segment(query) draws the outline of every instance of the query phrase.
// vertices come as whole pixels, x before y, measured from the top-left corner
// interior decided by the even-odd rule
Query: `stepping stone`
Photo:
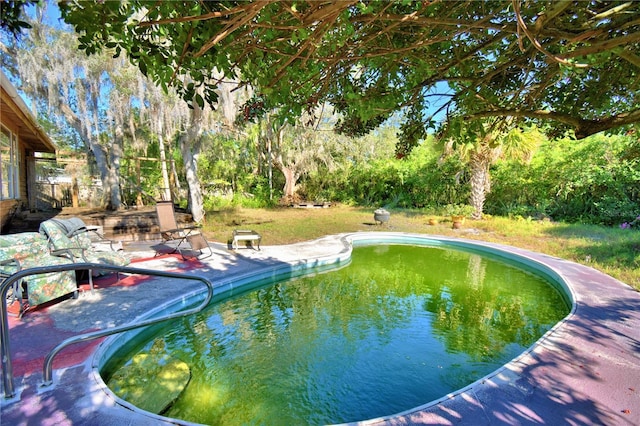
[[[191,376],[190,370],[187,364],[179,360],[163,355],[149,354],[145,353],[135,355],[130,363],[122,367],[114,373],[107,383],[110,389],[121,398],[141,409],[157,414],[161,414],[174,403],[187,385]]]

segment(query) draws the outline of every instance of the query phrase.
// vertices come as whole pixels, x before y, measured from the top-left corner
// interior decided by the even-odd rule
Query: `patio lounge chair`
[[[190,250],[199,252],[198,258],[210,257],[213,253],[204,235],[199,230],[201,226],[195,225],[190,225],[179,227],[177,223],[173,201],[156,201],[156,209],[161,236],[164,242],[176,242],[175,248],[170,253],[179,252],[184,259],[185,257],[182,246],[185,243],[190,246]],[[208,249],[209,254],[202,257],[203,249]]]
[[[63,265],[73,263],[70,259],[51,255],[47,239],[35,232],[25,232],[16,234],[0,235],[0,283],[13,274],[24,269],[56,265]],[[76,274],[72,271],[63,271],[26,276],[23,280],[14,283],[10,298],[6,303],[11,306],[9,312],[20,317],[31,307],[60,298],[69,294],[77,296]]]
[[[125,266],[130,263],[130,259],[122,251],[99,249],[94,247],[93,242],[88,232],[91,232],[80,218],[72,218],[66,220],[54,219],[50,219],[41,223],[39,230],[41,235],[48,239],[51,254],[57,256],[65,257],[76,263],[90,263],[120,266]],[[92,271],[90,270],[88,274],[90,289],[93,290],[93,276],[98,275],[101,271]],[[99,240],[104,243],[105,239]]]

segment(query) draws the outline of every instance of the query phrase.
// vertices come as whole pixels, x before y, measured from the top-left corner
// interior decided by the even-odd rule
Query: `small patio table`
[[[260,250],[261,235],[257,232],[252,230],[233,230],[233,237],[232,248],[237,251],[238,247],[238,242],[241,241],[252,241],[250,242],[257,241],[257,250]],[[253,242],[252,245],[253,248]]]

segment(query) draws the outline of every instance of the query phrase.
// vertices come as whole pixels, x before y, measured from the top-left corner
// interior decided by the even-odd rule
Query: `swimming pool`
[[[385,316],[385,321],[377,321],[377,326],[368,329],[364,334],[371,335],[373,331],[382,333],[382,337],[374,334],[375,340],[384,340],[390,337],[385,334],[388,317],[393,316],[388,313],[395,311],[389,307],[389,303],[400,305],[420,305],[431,304],[433,309],[423,309],[432,317],[415,315],[415,310],[411,312],[412,322],[417,328],[401,329],[400,334],[405,333],[404,339],[419,334],[416,330],[420,330],[420,326],[429,325],[431,332],[436,329],[436,337],[422,339],[425,344],[425,348],[439,344],[457,356],[465,358],[464,363],[452,356],[454,360],[448,364],[440,359],[435,360],[432,355],[417,363],[424,368],[431,368],[448,372],[458,372],[453,374],[441,374],[449,382],[445,388],[434,386],[434,394],[423,394],[413,391],[404,392],[418,398],[412,402],[405,402],[397,407],[385,408],[380,412],[370,414],[366,412],[350,414],[346,417],[335,416],[327,419],[315,418],[311,423],[334,422],[361,420],[374,416],[383,417],[426,403],[433,403],[441,398],[454,393],[468,384],[489,374],[501,365],[516,357],[530,346],[547,330],[567,313],[571,302],[571,294],[564,286],[561,279],[555,272],[532,260],[515,256],[510,253],[491,249],[457,241],[445,241],[419,236],[397,235],[376,235],[374,239],[370,235],[363,239],[352,238],[353,246],[364,247],[368,250],[383,251],[381,258],[393,265],[403,265],[395,270],[403,272],[402,276],[395,275],[392,280],[405,280],[407,275],[416,276],[420,275],[420,271],[425,271],[425,275],[434,275],[433,271],[441,266],[446,270],[454,270],[450,266],[457,262],[464,264],[464,274],[472,270],[482,273],[482,269],[487,270],[487,265],[495,261],[507,264],[508,275],[502,274],[500,280],[505,281],[515,281],[515,275],[543,277],[547,281],[552,283],[553,288],[550,294],[555,294],[556,302],[564,306],[565,311],[553,320],[547,322],[539,332],[530,335],[518,342],[501,343],[509,349],[502,352],[493,360],[494,364],[490,365],[488,370],[479,370],[470,375],[466,372],[462,373],[460,365],[471,366],[475,369],[478,360],[488,356],[487,351],[501,339],[495,337],[485,341],[473,341],[465,343],[466,339],[462,333],[459,337],[442,335],[442,329],[447,326],[452,327],[451,322],[456,318],[461,318],[467,315],[467,320],[477,318],[482,320],[476,322],[481,325],[486,322],[499,321],[495,316],[510,315],[507,308],[514,305],[513,299],[503,300],[499,309],[487,317],[472,312],[466,315],[462,310],[458,309],[452,301],[459,290],[453,290],[455,286],[452,282],[446,283],[447,279],[440,276],[436,279],[443,283],[448,290],[439,292],[440,296],[439,301],[434,301],[432,296],[426,297],[419,301],[416,294],[424,295],[428,293],[422,290],[414,293],[409,299],[400,299],[387,295],[382,297]],[[409,244],[418,246],[421,250],[427,248],[433,252],[447,252],[446,259],[438,258],[412,269],[411,264],[419,263],[415,260],[409,260],[406,253],[389,253],[397,249],[401,251],[405,248],[396,248],[396,244],[404,245]],[[385,367],[389,361],[385,361],[377,352],[374,356],[369,356],[356,362],[368,364],[372,367],[371,371],[388,369],[404,373],[404,380],[408,382],[418,376],[423,376],[419,369],[413,370],[402,364],[389,368]],[[108,345],[111,349],[103,351],[100,364],[103,368],[109,359],[123,346],[125,341],[140,340],[140,336],[123,337],[115,339],[118,343]],[[309,273],[308,265],[302,266],[297,268],[283,267],[281,271],[271,270],[269,279],[300,274]],[[324,268],[342,266],[350,260],[351,251],[348,256],[337,259],[325,259],[313,263],[316,268]],[[415,352],[411,354],[403,352],[402,344],[395,344],[390,347],[398,353],[398,358],[415,357]],[[261,287],[265,283],[257,283],[267,278],[259,277],[252,281],[247,277],[244,288]],[[401,393],[397,384],[385,384],[386,379],[379,378],[383,385],[380,389],[392,389],[395,394]],[[271,290],[261,289],[255,294],[262,294],[263,298],[275,298],[269,291],[283,292],[282,288],[274,290],[271,286]],[[365,400],[371,400],[373,395],[379,395],[385,400],[390,398],[378,390],[374,390],[373,394],[359,398]],[[476,280],[464,285],[479,289],[484,288],[483,280]],[[199,327],[211,330],[216,329],[216,325],[209,323],[213,320],[204,320]],[[356,353],[360,349],[367,349],[368,345],[361,342],[352,346],[352,351]],[[475,308],[478,309],[479,293],[466,293],[476,304]],[[325,359],[325,367],[320,369],[326,371],[326,367],[342,361],[329,360]],[[193,323],[186,324],[186,328],[196,329],[198,319],[193,318]],[[292,308],[282,308],[279,314],[282,322],[286,312]],[[521,337],[531,331],[524,327],[517,332]],[[418,382],[412,385],[415,390],[424,387],[424,382]],[[400,309],[401,314],[396,316],[403,320],[408,311]],[[376,297],[368,301],[365,305],[376,305]],[[242,365],[247,366],[246,361],[240,362],[234,360],[235,366]],[[378,375],[368,379],[369,383],[378,381]],[[361,390],[350,393],[358,395],[366,394]],[[353,379],[347,379],[346,384],[353,383],[359,380]],[[511,297],[518,297],[520,291],[514,291]],[[193,419],[189,421],[212,422],[211,420],[203,420]],[[337,272],[344,273],[349,270],[349,266]],[[331,323],[326,322],[322,328],[326,330]],[[226,291],[229,292],[231,283],[227,283]],[[455,282],[460,272],[452,276]],[[243,291],[234,286],[233,292]],[[376,306],[375,311],[380,313],[380,306]],[[345,346],[343,342],[338,342],[337,346]],[[335,300],[339,296],[333,295],[330,299]],[[325,295],[326,289],[317,293]],[[326,319],[337,315],[325,315]],[[353,377],[362,377],[361,369],[360,373]],[[345,398],[333,398],[341,402]],[[296,373],[297,378],[306,376]],[[336,373],[332,373],[327,376],[335,377]],[[515,311],[521,311],[523,307],[518,307]],[[317,402],[309,405],[323,405]],[[478,336],[478,326],[474,332]],[[513,268],[514,263],[518,265],[517,269]],[[389,325],[389,329],[398,330]],[[415,342],[408,346],[417,346]],[[284,411],[281,406],[277,411]],[[484,305],[483,310],[489,309]],[[396,292],[401,291],[395,287]],[[520,292],[525,292],[523,287]],[[336,347],[336,342],[331,343]],[[406,263],[401,259],[407,259]],[[361,402],[354,405],[362,405]],[[455,256],[459,258],[456,262]],[[367,387],[376,388],[370,385]],[[224,285],[219,288],[224,289]],[[251,342],[251,338],[246,341]],[[455,380],[450,379],[455,376]]]

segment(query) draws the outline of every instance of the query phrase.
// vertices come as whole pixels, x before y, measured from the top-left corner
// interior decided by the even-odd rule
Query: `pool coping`
[[[217,261],[229,253],[217,250],[218,255],[202,261],[208,267],[195,273],[214,276],[215,286],[233,286],[262,275],[344,261],[349,257],[351,246],[373,241],[403,243],[412,238],[493,251],[512,259],[517,256],[535,264],[542,264],[566,283],[574,302],[571,313],[525,352],[501,368],[462,389],[419,407],[389,416],[365,421],[359,424],[618,424],[640,425],[640,389],[640,294],[629,286],[592,268],[550,256],[500,244],[435,235],[387,232],[359,232],[324,237],[317,240],[284,246],[265,246],[260,252],[244,251],[234,254],[234,263],[223,271],[215,268]],[[54,370],[54,388],[44,391],[38,390],[36,374],[21,378],[20,395],[13,401],[3,401],[1,418],[13,424],[28,421],[48,420],[60,424],[128,424],[189,423],[172,421],[139,410],[114,397],[95,376],[96,357],[107,345],[102,342],[79,364]],[[28,409],[33,406],[47,409]]]

